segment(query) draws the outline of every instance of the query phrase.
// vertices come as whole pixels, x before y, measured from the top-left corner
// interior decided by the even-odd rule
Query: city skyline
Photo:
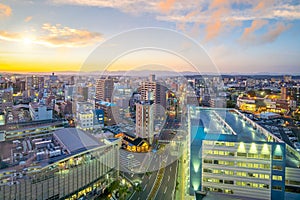
[[[300,52],[299,42],[300,6],[297,1],[225,1],[179,1],[171,0],[150,2],[139,0],[135,1],[113,2],[87,0],[83,1],[67,0],[48,0],[46,1],[3,1],[0,6],[0,71],[25,72],[81,71],[83,63],[98,45],[125,31],[146,27],[154,27],[176,31],[193,39],[201,45],[221,73],[260,73],[265,72],[299,74],[299,61],[297,56]],[[176,71],[192,71],[179,59],[175,59],[172,55],[146,51],[140,51],[124,57],[111,68],[112,71],[124,71],[133,66],[141,66],[145,63],[160,63]],[[159,42],[164,43],[163,36]],[[113,44],[117,49],[119,44]],[[208,66],[206,72],[211,72]],[[182,45],[183,51],[187,51]],[[128,45],[125,41],[123,45]]]

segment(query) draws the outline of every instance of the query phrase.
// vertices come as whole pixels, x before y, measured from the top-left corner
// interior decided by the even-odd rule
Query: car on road
[[[296,142],[295,141],[294,146],[296,149],[296,150],[300,152],[300,142]]]

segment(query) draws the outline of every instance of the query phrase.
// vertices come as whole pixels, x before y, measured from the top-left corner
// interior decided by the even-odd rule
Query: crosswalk
[[[127,158],[128,154],[129,155],[128,153],[124,151],[120,151],[120,165],[128,169],[130,169],[138,167],[141,165],[141,162],[133,157],[134,158]]]

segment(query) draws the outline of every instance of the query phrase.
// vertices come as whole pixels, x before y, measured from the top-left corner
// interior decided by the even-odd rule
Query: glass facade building
[[[189,139],[189,153],[190,157],[189,164],[189,194],[194,195],[195,191],[199,191],[216,192],[241,198],[270,199],[288,199],[292,196],[296,198],[300,198],[300,182],[295,181],[300,173],[300,169],[287,166],[290,157],[297,158],[287,150],[287,146],[284,142],[268,141],[268,136],[264,140],[264,135],[254,128],[246,130],[248,125],[242,125],[244,128],[237,130],[238,125],[233,121],[229,121],[226,116],[222,117],[224,122],[212,120],[216,119],[215,114],[210,114],[215,111],[203,109],[204,115],[195,115],[191,114],[189,121],[190,138]],[[249,138],[245,132],[255,134]],[[241,117],[241,124],[246,123]],[[200,108],[196,108],[201,114],[202,110]],[[207,119],[211,116],[214,119]]]
[[[11,184],[0,185],[0,199],[17,199],[24,200],[39,199],[43,200],[48,199],[77,199],[83,196],[87,196],[97,194],[101,194],[108,185],[118,177],[119,161],[119,148],[117,144],[113,144],[109,145],[105,145],[86,151],[74,155],[41,168],[36,168],[32,170],[28,169],[23,172],[24,176]]]

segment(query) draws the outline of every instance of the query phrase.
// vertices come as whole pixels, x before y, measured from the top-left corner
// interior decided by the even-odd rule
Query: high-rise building
[[[28,90],[32,89],[37,90],[42,89],[44,86],[44,77],[40,76],[36,76],[35,75],[27,77],[26,78],[26,88],[24,89]]]
[[[154,103],[160,105],[164,108],[166,108],[166,94],[167,88],[163,85],[155,80],[155,76],[153,75],[151,75],[150,81],[142,82],[142,84],[140,88],[139,88],[141,96],[141,99],[144,101],[154,101]]]
[[[154,74],[150,74],[149,77],[149,81],[151,82],[155,82],[156,78],[155,80],[155,75]]]
[[[292,87],[291,96],[294,101],[296,101],[296,105],[299,106],[300,106],[300,85],[298,84]]]
[[[15,83],[13,83],[13,93],[16,94],[20,92],[26,91],[25,90],[25,85],[26,85],[24,80],[21,80],[18,78],[17,77]]]
[[[110,102],[111,102],[112,98],[112,94],[114,89],[114,83],[113,79],[107,77],[107,78],[104,79],[104,78],[96,80],[96,99],[99,100]]]
[[[13,105],[13,99],[12,90],[10,89],[0,89],[0,110],[5,110],[3,109],[11,108]]]
[[[153,138],[154,124],[154,115],[153,110],[151,107],[151,103],[149,102],[143,102],[143,101],[139,103],[136,103],[136,135],[139,137],[143,138],[148,139],[149,143],[151,143]]]
[[[286,87],[281,87],[281,99],[287,99],[287,95],[288,91]]]
[[[73,99],[73,96],[75,92],[74,93],[75,86],[73,85],[66,85],[64,91],[65,99],[66,100],[64,101]]]
[[[299,181],[294,182],[299,176],[300,154],[292,147],[287,144],[267,130],[261,127],[238,111],[233,109],[209,109],[197,107],[189,107],[189,118],[190,130],[188,142],[189,148],[189,181],[189,195],[193,195],[198,191],[208,191],[217,195],[226,196],[231,199],[239,198],[244,199],[252,198],[259,199],[299,199],[300,186]]]
[[[84,101],[87,101],[88,99],[88,87],[84,86],[80,86],[78,87],[77,88],[77,95],[81,96]]]

